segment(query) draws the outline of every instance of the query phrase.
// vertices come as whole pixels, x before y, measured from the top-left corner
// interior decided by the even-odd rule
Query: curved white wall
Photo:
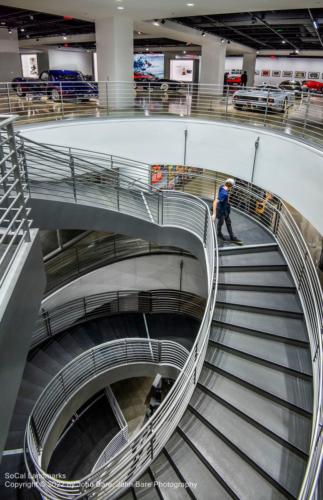
[[[258,185],[280,196],[298,210],[322,235],[323,231],[322,202],[323,170],[323,152],[287,136],[276,134],[267,130],[201,120],[170,118],[146,118],[138,118],[81,120],[44,125],[22,127],[23,135],[37,141],[74,147],[86,148],[117,155],[152,164],[184,164],[184,131],[188,132],[186,164],[224,172],[247,180],[251,179],[254,150],[254,143],[259,135],[260,139],[254,181]]]

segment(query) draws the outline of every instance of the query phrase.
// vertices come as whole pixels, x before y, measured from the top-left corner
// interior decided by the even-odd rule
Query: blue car
[[[13,80],[12,87],[19,97],[23,97],[27,95],[38,96],[47,96],[56,102],[65,101],[86,101],[93,97],[97,97],[98,93],[97,85],[93,82],[85,80],[81,72],[68,70],[48,70],[41,73],[39,79],[18,77]]]

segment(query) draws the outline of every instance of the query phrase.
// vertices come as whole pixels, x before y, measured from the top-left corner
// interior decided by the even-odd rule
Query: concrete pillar
[[[247,86],[253,86],[254,84],[255,73],[256,61],[256,54],[255,52],[253,53],[245,53],[243,56],[243,61],[242,74],[245,70],[247,73],[248,78],[247,82]]]
[[[200,84],[214,84],[222,87],[224,80],[225,63],[226,49],[226,44],[216,39],[202,44],[200,79]]]
[[[17,30],[13,29],[10,35],[7,28],[0,28],[0,82],[11,82],[13,78],[17,77],[22,76],[22,70],[21,61],[18,42]]]
[[[97,56],[98,78],[100,82],[108,82],[99,84],[100,101],[100,105],[111,109],[128,107],[131,103],[133,98],[133,20],[123,16],[122,15],[96,21],[96,38]]]

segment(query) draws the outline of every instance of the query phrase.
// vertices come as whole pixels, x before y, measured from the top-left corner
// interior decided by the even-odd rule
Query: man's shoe
[[[227,239],[220,231],[218,234],[217,232],[217,237],[225,241]]]
[[[236,237],[238,236],[232,235],[230,237],[230,241],[236,242],[240,242],[241,241],[240,238]]]

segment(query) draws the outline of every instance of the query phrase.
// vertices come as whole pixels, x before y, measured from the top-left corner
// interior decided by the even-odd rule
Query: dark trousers
[[[229,214],[227,215],[220,215],[218,218],[217,229],[217,233],[218,235],[222,233],[222,227],[225,221],[227,229],[227,230],[229,234],[230,238],[233,238],[233,233],[231,220]]]

